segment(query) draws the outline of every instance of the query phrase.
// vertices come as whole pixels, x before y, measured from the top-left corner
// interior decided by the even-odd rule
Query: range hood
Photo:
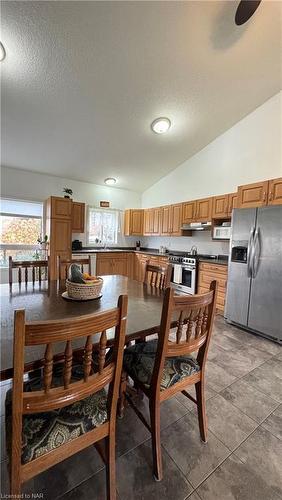
[[[208,222],[195,222],[188,224],[183,224],[181,228],[184,231],[188,231],[186,230],[192,231],[196,231],[211,230],[212,225],[210,221],[206,221]]]

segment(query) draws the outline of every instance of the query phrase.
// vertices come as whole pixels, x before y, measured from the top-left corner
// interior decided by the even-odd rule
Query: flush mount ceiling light
[[[104,183],[107,185],[111,185],[109,186],[115,185],[117,181],[115,180],[117,179],[113,178],[109,177],[110,178],[106,178],[104,181]]]
[[[1,41],[0,43],[0,62],[4,60],[6,56],[6,52],[4,47]]]
[[[151,127],[154,132],[158,134],[162,134],[167,132],[171,126],[171,122],[168,118],[164,117],[163,117],[155,119],[152,123],[151,126]]]

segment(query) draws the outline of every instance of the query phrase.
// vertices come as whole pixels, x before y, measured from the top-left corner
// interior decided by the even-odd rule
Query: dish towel
[[[173,282],[176,283],[180,284],[182,281],[182,266],[179,264],[174,264],[174,271],[173,278]]]

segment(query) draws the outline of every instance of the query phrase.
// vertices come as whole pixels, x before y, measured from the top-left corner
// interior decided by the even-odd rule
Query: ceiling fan
[[[262,0],[241,0],[237,8],[235,16],[235,21],[236,25],[241,25],[247,22],[252,16],[255,12],[259,6]]]

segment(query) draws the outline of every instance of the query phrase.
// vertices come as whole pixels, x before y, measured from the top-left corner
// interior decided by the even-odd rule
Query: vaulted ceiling
[[[105,177],[117,177],[119,186],[141,192],[172,170],[281,89],[281,38],[282,2],[264,0],[251,20],[240,28],[234,24],[234,16],[238,1],[221,1],[153,2],[15,1],[2,2],[2,30],[1,39],[8,55],[1,65],[2,79],[2,161],[4,165],[79,180],[103,184]],[[155,135],[150,128],[151,121],[160,116],[168,116],[172,122],[171,130],[165,135]]]

